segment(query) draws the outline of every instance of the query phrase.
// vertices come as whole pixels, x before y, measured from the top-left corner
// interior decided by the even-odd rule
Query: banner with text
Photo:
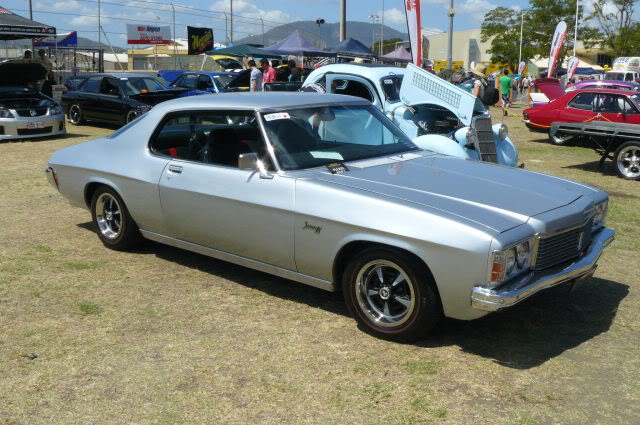
[[[188,55],[196,55],[201,54],[213,49],[213,32],[212,28],[204,28],[187,26],[188,40]]]
[[[413,63],[418,67],[422,67],[423,54],[422,53],[422,38],[421,17],[420,0],[405,0],[405,9],[412,54]]]
[[[564,45],[565,39],[567,32],[567,27],[566,22],[562,21],[557,24],[552,41],[549,59],[548,64],[547,77],[552,78],[555,76],[556,66],[562,49]]]
[[[127,24],[127,34],[128,44],[143,44],[152,45],[156,44],[165,45],[171,44],[171,30],[169,26],[157,26],[145,25]]]
[[[77,46],[77,31],[67,33],[54,35],[47,37],[41,37],[33,39],[33,46],[36,47],[72,47]]]
[[[567,71],[567,77],[569,80],[574,76],[579,64],[579,59],[575,56],[570,59],[570,60],[568,64]]]

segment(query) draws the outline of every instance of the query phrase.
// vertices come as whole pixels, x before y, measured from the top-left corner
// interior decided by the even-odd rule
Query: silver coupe
[[[148,239],[256,269],[330,291],[342,290],[347,306],[365,331],[393,340],[413,340],[424,336],[443,316],[469,320],[515,304],[545,288],[590,277],[604,248],[614,239],[614,232],[605,226],[608,197],[605,192],[586,185],[530,171],[451,157],[420,149],[369,101],[349,96],[307,93],[249,93],[191,97],[165,102],[109,136],[58,150],[51,158],[46,173],[51,184],[74,205],[90,210],[99,238],[109,249],[128,250]]]

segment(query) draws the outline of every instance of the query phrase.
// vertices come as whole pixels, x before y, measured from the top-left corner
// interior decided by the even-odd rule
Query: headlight
[[[530,269],[532,252],[532,239],[530,239],[510,246],[503,250],[493,252],[490,267],[490,274],[488,280],[489,286],[497,286],[509,279],[529,270]]]
[[[63,110],[60,106],[56,105],[49,108],[49,115],[56,115],[63,114]]]
[[[593,218],[592,231],[594,231],[604,226],[608,208],[608,200],[600,203],[595,206],[595,213]]]
[[[6,109],[0,109],[0,118],[14,118],[14,117],[10,110]]]
[[[503,140],[507,138],[508,136],[508,129],[506,125],[502,124],[500,124],[498,128],[498,140]]]

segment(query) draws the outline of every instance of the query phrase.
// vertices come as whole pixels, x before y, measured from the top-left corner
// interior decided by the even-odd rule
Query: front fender
[[[455,141],[447,137],[439,135],[424,135],[416,138],[412,141],[420,148],[438,153],[452,156],[463,159],[470,159],[468,151]]]
[[[514,144],[508,136],[505,139],[497,141],[496,145],[498,157],[498,163],[509,166],[516,167],[518,163],[518,153],[517,149]]]

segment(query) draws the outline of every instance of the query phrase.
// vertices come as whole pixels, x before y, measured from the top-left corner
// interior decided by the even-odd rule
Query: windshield
[[[268,136],[275,149],[276,156],[281,167],[286,170],[302,169],[316,167],[335,162],[343,162],[390,155],[419,149],[376,108],[370,105],[360,106],[334,106],[299,109],[284,112],[264,114],[264,121]]]
[[[213,77],[218,85],[218,86],[222,88],[226,88],[229,84],[236,76],[237,75],[214,75]]]
[[[128,78],[126,79],[121,79],[124,87],[125,93],[130,96],[138,94],[168,89],[157,80],[153,78]]]
[[[237,61],[238,60],[228,58],[225,58],[221,59],[217,59],[216,62],[224,69],[241,69],[243,68],[242,64]]]
[[[640,108],[640,95],[636,94],[629,96],[629,98],[639,110]]]
[[[605,75],[605,80],[611,80],[624,81],[624,78],[625,74],[620,72],[607,72]]]
[[[400,90],[403,78],[403,75],[391,75],[381,79],[381,85],[385,95],[386,100],[392,103],[398,102],[400,99]]]

